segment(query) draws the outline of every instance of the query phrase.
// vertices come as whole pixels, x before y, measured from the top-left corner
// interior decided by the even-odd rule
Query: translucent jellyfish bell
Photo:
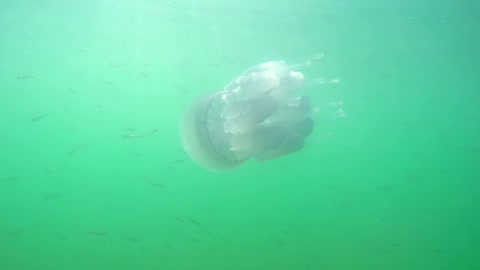
[[[214,171],[221,171],[230,170],[239,166],[251,158],[260,161],[268,160],[287,155],[303,149],[305,138],[313,132],[314,123],[310,116],[313,111],[308,97],[300,95],[297,91],[304,86],[304,77],[302,73],[294,70],[283,61],[270,61],[248,69],[225,86],[223,90],[200,97],[187,108],[180,122],[180,133],[182,145],[189,156],[197,163],[206,169]]]

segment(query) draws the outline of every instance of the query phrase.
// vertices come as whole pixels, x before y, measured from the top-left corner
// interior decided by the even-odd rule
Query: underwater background
[[[243,269],[392,269],[480,269],[480,94],[479,90],[480,6],[479,1],[402,1],[302,0],[298,1],[142,0],[88,0],[82,1],[38,0],[2,0],[0,4],[0,270],[37,269],[118,269]],[[179,120],[186,106],[199,95],[219,90],[244,69],[271,60],[284,60],[297,65],[320,53],[324,55],[303,72],[310,79],[326,78],[340,83],[315,85],[310,93],[319,100],[325,95],[335,102],[342,100],[346,117],[333,119],[317,128],[303,151],[262,163],[252,161],[230,172],[214,173],[200,168],[183,152],[178,131]]]

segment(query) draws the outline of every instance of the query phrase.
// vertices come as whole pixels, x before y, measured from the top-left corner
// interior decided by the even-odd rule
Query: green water
[[[381,269],[395,270],[480,269],[480,206],[480,102],[479,82],[480,6],[476,1],[318,1],[122,0],[118,1],[3,0],[0,4],[0,270],[189,269],[228,270]],[[323,52],[325,56],[304,73],[309,77],[338,78],[341,83],[314,86],[318,92],[343,100],[347,117],[330,121],[327,128],[318,127],[305,150],[264,163],[250,162],[235,171],[214,174],[199,167],[186,156],[179,141],[178,124],[182,111],[196,96],[220,89],[244,69],[272,59],[297,63]],[[133,134],[139,138],[123,138]]]

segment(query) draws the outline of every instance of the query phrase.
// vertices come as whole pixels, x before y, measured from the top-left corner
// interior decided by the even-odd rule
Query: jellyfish
[[[180,121],[180,134],[181,142],[185,151],[192,160],[205,169],[212,171],[227,171],[237,168],[249,160],[253,159],[261,162],[285,156],[299,151],[304,147],[306,138],[311,135],[315,125],[311,115],[316,110],[312,107],[310,98],[300,93],[305,84],[305,76],[284,61],[269,61],[253,67],[246,70],[226,85],[223,90],[207,94],[198,98],[187,107]]]

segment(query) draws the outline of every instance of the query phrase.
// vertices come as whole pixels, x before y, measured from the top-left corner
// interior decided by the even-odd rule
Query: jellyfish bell
[[[305,84],[304,74],[293,68],[298,66],[290,66],[284,61],[271,61],[253,67],[246,70],[226,85],[223,90],[207,94],[198,98],[187,107],[180,121],[180,135],[183,148],[190,158],[203,168],[213,171],[224,171],[231,170],[240,166],[250,159],[261,161],[269,160],[290,154],[301,150],[305,144],[305,140],[312,132],[314,128],[314,122],[311,117],[315,109],[311,107],[310,98],[299,93]]]
[[[247,160],[239,160],[232,157],[228,152],[228,141],[231,136],[222,129],[223,120],[215,111],[215,104],[221,96],[222,92],[218,92],[197,98],[186,110],[183,115],[180,122],[180,132],[181,142],[185,151],[190,158],[199,165],[204,168],[213,171],[224,171],[233,169],[243,164]]]

